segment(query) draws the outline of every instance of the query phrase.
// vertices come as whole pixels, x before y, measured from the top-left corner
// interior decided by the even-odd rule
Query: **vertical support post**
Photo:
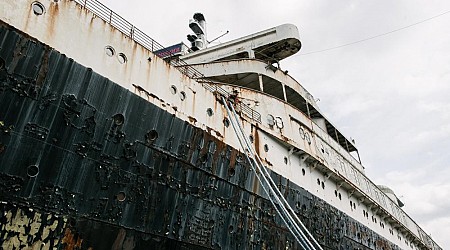
[[[339,137],[336,129],[335,129],[336,143],[337,141],[339,145],[340,144],[339,139]]]
[[[307,114],[310,119],[311,117],[311,116],[308,102],[305,100],[307,110]]]
[[[255,54],[253,50],[251,49],[248,51],[248,55],[250,59],[254,59],[255,58]]]
[[[260,74],[258,74],[259,85],[261,93],[262,92],[264,92],[263,82],[262,75]]]
[[[359,163],[362,164],[359,152],[360,151],[356,150],[358,157]]]

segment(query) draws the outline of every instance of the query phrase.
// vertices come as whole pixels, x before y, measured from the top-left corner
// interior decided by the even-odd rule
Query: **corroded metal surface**
[[[258,183],[241,153],[214,137],[150,103],[52,49],[2,24],[0,31],[0,133],[0,241],[4,249],[33,248],[90,249],[299,249],[298,245],[283,224],[270,203],[258,189]],[[337,209],[274,172],[273,178],[303,221],[325,249],[399,249],[397,247]]]
[[[116,16],[108,11],[99,16],[97,12],[109,9],[101,8],[94,12],[89,3],[96,0],[83,1],[88,7],[84,8],[72,0],[57,1],[49,0],[38,0],[45,13],[41,15],[34,10],[36,0],[3,0],[0,10],[0,19],[24,33],[66,55],[75,61],[138,95],[196,127],[206,130],[235,148],[239,145],[231,128],[224,126],[225,111],[222,105],[216,101],[214,94],[224,94],[227,88],[208,83],[200,84],[184,74],[187,67],[177,67],[183,74],[141,45],[137,44],[133,27],[125,32],[122,26],[118,26],[107,17]],[[267,144],[274,149],[267,153],[263,147],[259,150],[267,155],[269,167],[352,217],[401,247],[408,249],[412,243],[417,248],[441,249],[424,230],[390,199],[381,192],[373,182],[364,175],[363,168],[348,151],[352,151],[351,144],[325,120],[324,123],[321,113],[300,101],[294,107],[275,98],[252,91],[240,92],[236,99],[234,91],[232,98],[243,101],[237,103],[250,106],[236,107],[244,119],[242,123],[247,134],[268,133],[268,137],[262,135],[261,146]],[[39,123],[30,123],[21,128],[29,135],[46,136],[52,133],[52,129]],[[27,88],[33,84],[23,77],[23,84],[17,85],[14,90],[24,95],[35,96],[34,88]],[[45,96],[38,97],[42,109],[63,97],[46,92]],[[284,90],[280,88],[279,96],[289,100],[296,99],[295,90],[286,86]],[[315,178],[326,178],[333,184],[324,189],[317,189]],[[35,69],[41,72],[35,83],[40,87],[47,70],[36,65]],[[66,105],[71,106],[70,99],[84,93],[74,93],[64,90]],[[77,151],[84,156],[87,149],[98,145],[77,144]],[[273,128],[266,118],[270,115],[284,126]],[[338,200],[333,194],[334,184],[342,191],[343,200]],[[40,172],[39,166],[29,165],[29,175],[33,176]],[[18,58],[31,51],[21,50],[22,46],[17,46],[16,54]],[[369,211],[374,217],[373,223],[367,223],[367,216],[361,210]],[[350,201],[358,203],[358,211],[351,210],[348,205]],[[13,131],[14,125],[2,123],[1,127],[8,131]],[[314,169],[303,177],[300,173],[301,168]],[[93,122],[98,123],[97,119],[89,119],[89,129],[96,128]],[[302,151],[312,157],[307,160],[298,154]],[[66,118],[67,121],[76,120],[76,113]],[[0,152],[5,152],[7,146],[3,143],[0,147]],[[374,220],[387,224],[385,228]],[[97,109],[100,101],[91,106]],[[122,63],[125,57],[129,59],[127,63]],[[33,58],[28,56],[23,62]],[[283,159],[288,157],[288,165]],[[112,94],[104,92],[105,97]],[[13,105],[15,110],[22,109]],[[127,99],[122,106],[127,106]],[[44,55],[43,60],[50,58]],[[258,129],[252,128],[253,123]],[[78,42],[73,42],[75,36]],[[42,63],[45,68],[48,63]],[[116,99],[106,98],[110,101]],[[90,117],[99,118],[95,115]]]

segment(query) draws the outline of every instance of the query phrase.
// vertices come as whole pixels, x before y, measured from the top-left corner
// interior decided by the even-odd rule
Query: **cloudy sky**
[[[198,0],[182,1],[167,0],[158,2],[141,0],[128,1],[100,0],[104,3],[162,44],[167,46],[183,41],[187,44],[186,35],[190,32],[188,22],[194,12],[202,12],[207,20],[209,39],[214,38],[229,29],[230,33],[218,41],[223,42],[285,23],[291,23],[298,26],[303,47],[298,54],[281,62],[281,67],[287,70],[320,101],[319,105],[327,117],[347,136],[355,139],[368,176],[376,183],[390,186],[406,205],[404,209],[414,219],[444,248],[450,245],[450,123],[450,2],[446,0],[412,0],[394,1],[390,0],[344,1],[321,0],[239,1],[202,1]]]

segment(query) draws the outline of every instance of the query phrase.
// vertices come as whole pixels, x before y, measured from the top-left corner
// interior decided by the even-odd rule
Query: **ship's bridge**
[[[301,46],[298,33],[296,26],[289,24],[285,24],[219,45],[192,53],[179,57],[202,74],[204,79],[209,81],[246,88],[272,96],[291,105],[314,121],[317,125],[325,131],[348,152],[358,152],[353,141],[349,140],[321,113],[313,96],[285,71],[279,68],[279,61],[298,52]]]

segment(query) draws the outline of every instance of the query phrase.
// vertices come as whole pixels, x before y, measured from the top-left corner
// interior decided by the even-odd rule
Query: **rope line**
[[[356,44],[364,42],[370,40],[380,37],[384,36],[403,30],[414,26],[431,20],[437,18],[446,14],[450,13],[450,11],[445,11],[445,12],[417,22],[400,28],[396,29],[380,34],[370,37],[359,40],[352,42],[325,49],[310,52],[304,53],[299,53],[299,55],[306,55],[318,53],[336,49]]]

